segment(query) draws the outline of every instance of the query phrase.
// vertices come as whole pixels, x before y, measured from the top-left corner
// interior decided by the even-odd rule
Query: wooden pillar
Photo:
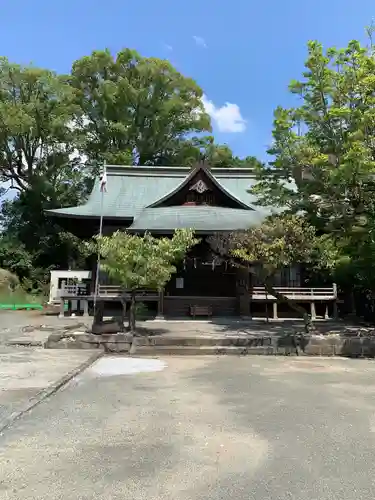
[[[122,307],[121,324],[121,330],[122,332],[125,331],[125,326],[127,310],[127,304],[126,299],[122,299],[121,302]]]
[[[249,276],[249,272],[247,268],[237,268],[236,285],[236,293],[239,313],[242,317],[246,318],[250,318],[251,315],[250,310],[250,300],[249,287],[250,283]]]
[[[325,313],[324,317],[325,319],[329,319],[329,305],[327,302],[325,308]]]
[[[95,293],[95,289],[97,270],[97,258],[93,259],[91,259],[91,275],[90,290],[90,294],[94,295]]]
[[[83,307],[83,317],[89,317],[88,306],[88,300],[86,299],[81,299]]]
[[[310,304],[311,314],[311,319],[314,320],[316,319],[316,315],[315,302],[312,301]]]
[[[335,320],[338,319],[338,312],[337,301],[336,299],[333,303],[333,317]]]
[[[64,318],[65,309],[64,305],[65,307],[65,302],[63,298],[60,298],[60,303],[59,318]]]
[[[337,305],[338,295],[337,284],[335,283],[333,283],[333,292],[334,296],[333,309],[333,317],[335,320],[338,319],[338,303]],[[352,294],[353,298],[355,297]]]
[[[273,319],[278,319],[278,306],[277,302],[273,302]]]
[[[157,319],[164,319],[164,290],[160,290],[158,296],[158,306],[157,315]]]
[[[93,323],[96,324],[101,324],[103,320],[104,312],[104,302],[99,300],[96,304],[96,308],[94,312],[94,318]]]

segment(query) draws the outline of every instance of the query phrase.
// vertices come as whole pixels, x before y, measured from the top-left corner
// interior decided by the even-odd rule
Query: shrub
[[[19,280],[17,276],[9,271],[5,269],[0,269],[0,291],[4,293],[5,292],[14,292],[19,286]]]

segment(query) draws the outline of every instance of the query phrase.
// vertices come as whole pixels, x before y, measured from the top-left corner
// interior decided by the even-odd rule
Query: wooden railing
[[[66,285],[57,292],[61,296],[87,296],[88,294],[89,287],[88,285],[83,283],[79,283],[79,284],[70,285]]]
[[[99,296],[103,295],[104,296],[108,295],[113,296],[119,296],[124,294],[124,292],[123,287],[114,285],[99,285]]]
[[[337,299],[337,288],[334,284],[332,287],[274,287],[276,291],[284,295],[289,299],[302,300],[332,300]],[[86,284],[81,283],[74,285],[66,285],[60,292],[60,296],[65,297],[82,297],[92,295],[89,290]],[[115,297],[126,296],[130,297],[130,292],[117,285],[99,285],[98,297]],[[265,286],[259,286],[251,288],[250,295],[252,300],[275,300],[274,296],[266,291]],[[157,297],[158,293],[156,290],[146,289],[137,290],[137,297]]]
[[[286,296],[288,299],[303,300],[324,300],[331,299],[333,300],[337,298],[337,288],[335,284],[331,287],[274,287],[275,291]],[[255,287],[250,291],[251,298],[255,300],[276,299],[273,295],[266,291],[265,286]]]
[[[60,291],[60,296],[65,297],[89,296],[94,294],[91,294],[88,287],[84,284],[77,284],[73,285],[65,285]],[[98,296],[101,297],[119,297],[125,295],[130,295],[129,291],[123,289],[123,287],[116,285],[99,285]],[[158,292],[156,290],[146,289],[137,290],[137,296],[154,296],[152,297],[158,296]]]
[[[130,295],[130,291],[126,290],[123,289],[123,287],[114,285],[99,285],[99,296],[103,297],[108,296],[113,296]],[[149,289],[138,289],[137,292],[137,296],[141,295],[144,296],[150,296],[148,295],[157,296],[158,294],[159,293],[155,290]]]

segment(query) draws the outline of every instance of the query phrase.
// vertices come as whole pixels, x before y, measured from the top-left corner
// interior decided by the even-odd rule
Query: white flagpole
[[[106,163],[104,162],[102,175],[100,179],[101,202],[100,205],[100,218],[99,233],[99,237],[101,237],[103,232],[103,227],[104,197],[104,193],[106,189],[107,178],[106,173]],[[98,250],[97,260],[96,275],[95,280],[94,303],[94,319],[95,317],[96,309],[97,297],[99,293],[99,285],[100,263],[100,253]]]

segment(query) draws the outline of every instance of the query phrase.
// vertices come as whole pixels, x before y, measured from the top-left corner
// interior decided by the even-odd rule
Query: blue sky
[[[264,0],[255,2],[250,0],[192,0],[188,1],[168,0],[53,0],[1,0],[0,39],[1,54],[18,63],[32,63],[62,72],[69,71],[72,61],[97,49],[108,48],[115,52],[124,47],[136,48],[142,55],[167,58],[183,73],[196,79],[205,92],[207,109],[213,117],[214,133],[217,142],[228,143],[239,156],[255,155],[263,159],[271,137],[273,109],[278,105],[290,106],[293,101],[287,90],[288,81],[301,75],[306,54],[306,42],[311,39],[318,39],[326,46],[343,46],[352,38],[364,40],[364,28],[375,15],[375,0],[317,0],[311,1],[283,0]]]

